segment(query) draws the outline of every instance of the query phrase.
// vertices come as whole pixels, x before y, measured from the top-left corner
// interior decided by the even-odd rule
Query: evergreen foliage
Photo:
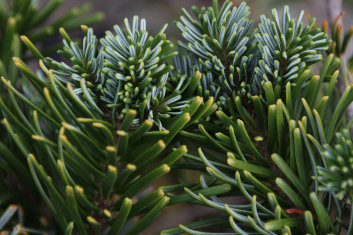
[[[32,86],[22,79],[18,69],[12,61],[12,57],[21,57],[24,61],[28,62],[36,59],[29,53],[24,45],[21,41],[21,37],[26,43],[28,38],[34,43],[40,45],[51,36],[56,35],[59,28],[63,26],[69,30],[77,29],[82,24],[92,24],[103,19],[103,14],[99,12],[90,14],[90,4],[83,4],[82,6],[73,8],[59,17],[54,19],[51,17],[61,4],[63,0],[52,0],[48,1],[39,8],[41,1],[23,0],[6,0],[0,2],[0,76],[4,76],[16,87],[22,92],[30,95],[33,91]],[[4,215],[2,222],[6,221],[11,213],[18,211],[26,215],[31,214],[26,221],[27,226],[41,227],[52,226],[51,218],[45,216],[46,210],[34,184],[27,166],[25,159],[19,158],[21,153],[9,135],[3,125],[0,129],[0,176],[2,179],[0,185],[0,214]],[[1,82],[0,89],[0,106],[12,110],[17,109],[14,107],[10,107],[11,98]],[[23,225],[23,219],[19,219],[14,223],[16,227],[12,234],[22,234],[28,231],[34,232]],[[57,49],[57,44],[43,49],[41,53],[48,55]],[[0,225],[0,231],[7,231],[4,229],[10,229],[4,225],[11,224],[11,220],[9,223]],[[0,118],[4,118],[3,108],[1,108]],[[24,109],[21,115],[27,116],[27,113]],[[34,95],[30,97],[36,99]],[[19,223],[18,227],[15,223]]]
[[[64,37],[64,49],[60,52],[74,64],[70,65],[50,59],[45,59],[45,64],[53,68],[53,73],[58,75],[58,79],[64,83],[71,82],[75,93],[84,97],[100,115],[109,115],[113,121],[124,116],[129,109],[138,110],[138,115],[134,122],[137,126],[147,119],[151,120],[163,130],[161,119],[167,119],[174,115],[181,114],[185,108],[189,105],[190,101],[186,99],[182,100],[182,94],[190,83],[190,77],[182,77],[174,79],[172,84],[168,78],[173,66],[165,63],[177,53],[173,51],[173,44],[165,37],[166,24],[155,37],[149,36],[146,30],[146,23],[143,18],[140,22],[136,15],[133,20],[131,29],[127,19],[125,19],[125,29],[122,30],[118,25],[114,27],[116,35],[109,31],[106,32],[106,36],[98,42],[91,29],[83,27],[87,32],[83,40],[81,48],[69,38],[62,28],[61,32]]]
[[[192,10],[196,19],[195,19],[183,8],[184,16],[180,16],[180,22],[176,22],[178,27],[182,32],[182,35],[188,43],[179,42],[179,45],[191,53],[201,65],[206,78],[201,80],[202,91],[204,95],[210,95],[215,97],[217,101],[225,106],[227,97],[231,96],[233,91],[249,92],[240,88],[253,83],[253,72],[256,62],[253,53],[256,46],[253,42],[254,34],[252,30],[253,22],[247,18],[250,14],[248,5],[242,3],[238,8],[234,8],[230,12],[231,2],[227,2],[222,7],[218,13],[218,3],[207,9],[203,8],[200,12],[195,6]]]
[[[351,234],[351,227],[342,222],[348,206],[340,201],[343,197],[350,199],[349,193],[351,176],[348,165],[350,154],[347,131],[338,135],[340,139],[334,150],[328,146],[334,142],[333,137],[338,128],[345,127],[344,112],[353,99],[352,85],[348,85],[341,98],[337,99],[334,91],[339,72],[340,60],[332,54],[326,55],[321,53],[328,50],[331,43],[326,34],[314,26],[315,18],[305,26],[301,21],[305,13],[301,12],[298,19],[292,19],[286,6],[280,21],[276,10],[272,10],[272,20],[262,15],[258,27],[254,32],[255,37],[251,44],[257,51],[252,54],[256,63],[255,68],[248,71],[246,65],[241,63],[241,69],[250,72],[255,71],[248,87],[256,84],[258,92],[250,92],[244,97],[239,86],[233,86],[225,104],[226,109],[216,111],[216,117],[210,122],[201,122],[196,129],[183,130],[181,134],[191,146],[198,148],[198,153],[184,155],[188,163],[182,163],[196,169],[201,169],[206,175],[201,176],[199,187],[185,187],[185,192],[192,198],[192,202],[221,210],[228,218],[211,218],[174,229],[164,230],[162,234],[177,234],[183,232],[194,234],[208,234],[198,230],[216,226],[221,233],[227,227],[238,234],[301,234],[305,233],[316,234],[338,233],[347,228],[347,234]],[[188,48],[198,59],[200,65],[193,65],[205,68],[203,53],[207,53],[206,46],[201,52],[199,37],[185,36],[200,33],[194,20],[189,17],[187,27],[181,28],[184,36],[188,40]],[[245,3],[231,9],[227,1],[222,7],[218,14],[244,20]],[[230,185],[232,189],[221,195],[204,194],[199,191],[224,184]],[[211,32],[222,31],[222,24],[214,24],[215,20],[206,21],[204,28]],[[211,8],[199,10],[192,8],[198,18],[197,12],[205,12],[209,16],[217,15],[217,2]],[[326,57],[317,76],[311,66]],[[216,69],[205,72],[204,76],[215,78],[219,76]],[[222,61],[222,54],[213,53],[213,61]],[[239,196],[245,198],[249,203],[238,204]],[[337,153],[338,149],[345,152],[345,160],[341,159],[342,152]],[[229,70],[228,78],[235,74],[233,70]],[[214,83],[215,88],[222,89],[222,85]],[[319,187],[318,179],[325,184]],[[228,50],[225,46],[219,50],[224,51]],[[336,210],[338,215],[331,216]],[[236,198],[229,202],[229,197]],[[228,14],[223,10],[228,8]]]
[[[336,133],[336,144],[332,148],[328,145],[324,145],[321,152],[327,164],[327,168],[318,167],[318,175],[317,180],[323,184],[319,189],[325,191],[334,192],[337,198],[340,200],[346,199],[348,204],[352,204],[352,192],[353,184],[351,176],[352,168],[352,151],[353,149],[351,136],[349,130],[345,129],[342,131]]]
[[[92,28],[81,26],[84,36],[81,42],[73,41],[64,28],[58,29],[64,41],[59,52],[65,59],[58,60],[48,57],[34,46],[30,37],[20,37],[39,62],[41,71],[34,73],[21,58],[14,57],[14,63],[31,89],[23,90],[4,75],[1,79],[9,98],[0,100],[0,107],[4,116],[2,122],[20,154],[7,153],[5,160],[18,167],[14,172],[40,194],[61,231],[67,234],[138,234],[154,221],[165,206],[188,202],[217,210],[222,214],[161,231],[164,235],[186,233],[195,234],[353,234],[352,188],[352,140],[349,131],[353,121],[345,118],[346,109],[353,102],[353,85],[348,84],[342,96],[336,92],[337,82],[345,66],[338,57],[346,48],[351,34],[346,32],[342,46],[337,35],[340,26],[334,25],[333,42],[328,38],[325,24],[322,31],[315,24],[315,18],[307,24],[303,22],[304,11],[300,13],[297,19],[290,16],[288,7],[284,7],[281,20],[275,8],[269,18],[261,14],[258,26],[249,19],[250,9],[244,2],[237,7],[227,0],[220,8],[215,0],[210,8],[192,9],[193,16],[185,10],[177,23],[184,39],[175,47],[164,35],[166,24],[156,36],[149,36],[145,20],[135,16],[132,21],[124,20],[124,27],[114,26],[114,32],[108,31],[102,39],[95,36]],[[200,182],[187,181],[174,185],[164,185],[152,190],[148,185],[167,174],[171,169],[200,173]],[[0,230],[11,219],[18,207],[10,206],[0,218]],[[18,221],[23,221],[19,211]],[[23,161],[28,161],[28,170]]]
[[[57,9],[61,4],[63,0],[50,0],[40,9],[38,1],[26,0],[11,0],[9,1],[1,1],[0,6],[0,42],[1,46],[0,55],[0,76],[5,76],[14,81],[15,81],[18,75],[16,67],[12,62],[11,58],[14,56],[18,57],[24,55],[24,50],[20,38],[21,35],[26,35],[33,43],[37,43],[57,33],[57,32],[60,27],[64,27],[68,30],[79,28],[81,24],[91,24],[102,20],[103,14],[101,13],[87,14],[90,10],[90,4],[85,4],[79,7],[75,7],[56,19],[52,19],[50,23],[44,24]],[[57,47],[45,48],[42,53],[47,54]]]
[[[143,42],[145,52],[137,51],[137,59],[129,57],[130,64],[127,68],[125,57],[113,57],[118,51],[113,51],[114,44],[110,45],[112,32],[108,32],[106,37],[102,40],[102,49],[98,51],[96,38],[93,34],[92,29],[82,26],[85,36],[82,43],[82,49],[70,39],[65,31],[60,29],[65,41],[62,53],[72,60],[72,66],[43,57],[33,45],[26,39],[30,49],[40,58],[40,65],[44,74],[40,76],[35,75],[19,58],[14,58],[15,63],[29,82],[35,87],[40,97],[38,105],[21,93],[6,79],[2,77],[2,82],[8,89],[13,106],[27,109],[29,116],[21,115],[21,108],[14,110],[6,110],[7,117],[2,121],[27,160],[31,174],[38,189],[54,217],[63,231],[76,231],[80,234],[116,234],[123,231],[127,234],[136,234],[148,226],[170,200],[161,189],[151,192],[141,191],[152,181],[169,172],[171,165],[186,153],[186,146],[181,146],[175,149],[171,148],[172,140],[186,124],[204,118],[212,105],[213,98],[203,104],[201,96],[181,103],[168,122],[150,120],[146,114],[159,111],[157,106],[152,106],[155,99],[173,107],[173,99],[177,102],[180,97],[179,87],[169,93],[165,86],[169,74],[165,64],[157,65],[158,61],[170,55],[170,51],[157,45],[171,45],[159,33],[154,40],[151,36],[147,45]],[[105,94],[124,95],[130,91],[126,81],[140,79],[130,85],[141,86],[141,97],[136,94],[136,103],[120,99],[121,108],[112,101],[106,99]],[[149,69],[145,77],[135,76],[134,63],[141,65],[142,69]],[[133,50],[134,43],[139,46],[137,39],[128,41],[132,45],[124,48],[125,55]],[[133,218],[144,212],[148,213],[137,223],[133,224]],[[162,97],[150,97],[157,90],[161,88]],[[110,86],[113,82],[117,90],[113,94]],[[139,199],[138,203],[132,203],[133,198]],[[139,102],[143,96],[145,103]],[[114,113],[110,108],[117,108]],[[130,108],[131,102],[133,106],[136,110]],[[134,32],[138,33],[134,24]],[[115,27],[118,34],[120,28]],[[145,26],[142,22],[143,33]],[[127,27],[126,33],[131,30]],[[93,90],[97,87],[102,89]]]

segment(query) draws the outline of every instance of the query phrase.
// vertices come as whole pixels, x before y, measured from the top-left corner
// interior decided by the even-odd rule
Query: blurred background
[[[191,5],[202,6],[210,6],[213,0],[78,0],[72,1],[66,0],[59,11],[57,11],[53,18],[55,18],[63,12],[75,6],[79,6],[85,2],[91,3],[92,7],[92,11],[102,11],[105,15],[104,21],[94,26],[95,33],[100,36],[103,36],[106,30],[111,30],[114,24],[122,25],[125,17],[130,19],[135,15],[145,18],[147,22],[147,28],[150,34],[155,35],[165,23],[168,23],[167,37],[175,43],[180,37],[180,33],[174,22],[178,19],[181,13],[181,8],[190,9]],[[248,0],[247,2],[251,9],[251,13],[250,18],[257,22],[261,14],[270,15],[272,8],[277,8],[279,13],[281,13],[284,5],[289,5],[292,17],[296,18],[301,10],[306,11],[306,17],[316,17],[316,23],[318,27],[321,27],[324,20],[332,21],[332,11],[327,3],[329,1],[335,3],[335,0]],[[173,227],[183,223],[197,220],[202,215],[215,213],[212,209],[208,210],[194,205],[184,205],[182,209],[180,206],[171,206],[164,210],[164,214],[154,223],[149,228],[144,234],[157,234],[161,229]],[[342,19],[344,30],[346,30],[353,25],[353,0],[344,0],[336,3],[342,3],[342,8],[345,14]],[[193,178],[198,182],[198,176],[194,175],[173,175],[173,172],[169,177],[169,183],[176,183],[184,178]],[[352,55],[353,49],[352,43],[348,49],[347,54]],[[166,182],[157,182],[154,188],[156,188]],[[235,5],[239,5],[241,1],[237,0],[233,0]],[[218,0],[222,3],[224,1]]]

